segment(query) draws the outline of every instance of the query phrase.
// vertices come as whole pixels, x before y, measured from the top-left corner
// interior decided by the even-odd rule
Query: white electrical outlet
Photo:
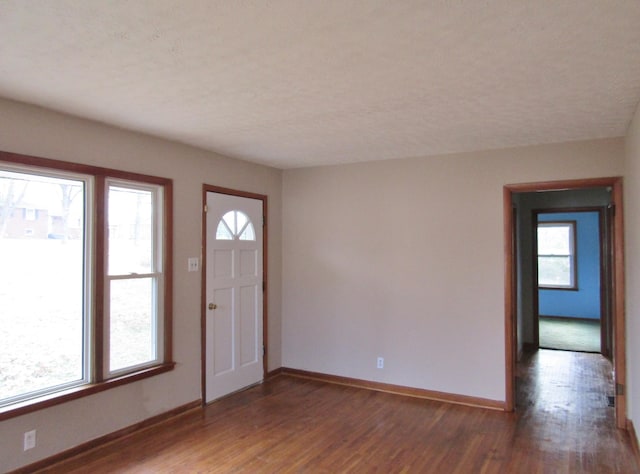
[[[199,269],[199,258],[197,257],[191,257],[193,258],[188,258],[188,271],[191,272],[197,272]]]
[[[378,357],[377,360],[377,368],[380,369],[384,368],[384,358],[382,357]]]
[[[25,432],[24,435],[24,445],[23,450],[26,451],[35,448],[36,444],[36,430],[30,430],[32,431]]]

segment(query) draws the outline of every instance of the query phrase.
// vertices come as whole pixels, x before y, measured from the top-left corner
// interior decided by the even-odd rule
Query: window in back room
[[[575,256],[576,250],[575,222],[542,222],[537,224],[538,270],[538,287],[543,288],[550,288],[573,289],[577,288],[576,267],[576,260]]]

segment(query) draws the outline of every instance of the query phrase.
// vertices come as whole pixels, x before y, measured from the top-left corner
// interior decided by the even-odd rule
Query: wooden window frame
[[[36,169],[83,174],[93,177],[94,183],[93,220],[88,224],[92,227],[94,238],[94,247],[91,257],[92,271],[89,277],[93,291],[93,303],[92,308],[93,326],[90,349],[92,365],[91,382],[17,402],[0,408],[0,421],[15,417],[67,402],[173,370],[175,363],[172,358],[173,258],[173,183],[171,179],[76,163],[0,151],[0,163],[15,164]],[[107,179],[124,180],[144,184],[150,184],[162,187],[162,201],[163,221],[162,225],[163,297],[163,324],[162,351],[159,363],[137,369],[110,377],[104,371],[105,314],[104,287],[106,279],[106,265],[105,258],[107,220],[105,190]]]
[[[537,272],[538,278],[537,284],[539,290],[555,290],[578,291],[578,285],[577,252],[577,222],[574,220],[565,220],[561,221],[540,221],[536,222],[536,265],[539,265],[539,261],[540,257],[569,257],[570,261],[570,271],[571,285],[552,285],[539,283],[539,272]],[[570,255],[540,255],[537,240],[537,229],[542,226],[545,227],[566,227],[570,228]]]

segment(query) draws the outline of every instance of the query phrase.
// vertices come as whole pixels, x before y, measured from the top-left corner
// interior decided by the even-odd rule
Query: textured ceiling
[[[498,1],[254,0],[235,1],[189,0],[4,0],[0,2],[0,96],[10,98],[190,144],[227,155],[282,168],[409,157],[623,135],[640,98],[640,0],[502,0]]]

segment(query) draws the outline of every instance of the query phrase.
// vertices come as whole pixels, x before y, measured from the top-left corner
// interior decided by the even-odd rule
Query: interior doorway
[[[518,357],[528,343],[537,347],[538,339],[530,337],[537,327],[534,323],[534,294],[537,289],[537,280],[534,288],[533,279],[534,256],[525,259],[527,246],[522,243],[524,237],[533,238],[533,231],[530,224],[528,237],[522,222],[532,223],[531,214],[532,208],[525,206],[518,207],[518,201],[524,193],[535,193],[541,196],[547,192],[570,191],[579,193],[598,188],[607,190],[611,198],[607,207],[611,219],[609,223],[611,235],[610,245],[603,251],[609,255],[609,264],[604,275],[604,285],[610,293],[605,299],[609,305],[610,321],[611,357],[614,370],[616,425],[620,428],[626,428],[626,402],[624,393],[625,377],[624,297],[622,194],[621,178],[600,178],[594,179],[508,185],[504,187],[505,255],[505,321],[506,373],[506,405],[509,410],[515,409],[516,367]],[[530,272],[524,271],[522,266],[530,265]],[[526,308],[530,308],[531,318],[527,314]]]
[[[582,191],[554,191],[543,201],[557,206],[532,210],[533,248],[532,254],[537,261],[533,266],[533,315],[534,319],[532,339],[534,347],[561,350],[601,353],[611,361],[612,347],[611,280],[608,273],[612,266],[610,249],[612,241],[611,218],[611,188],[605,187]],[[598,206],[556,207],[568,201],[578,204],[583,203],[600,204]],[[529,201],[540,201],[538,192]]]

